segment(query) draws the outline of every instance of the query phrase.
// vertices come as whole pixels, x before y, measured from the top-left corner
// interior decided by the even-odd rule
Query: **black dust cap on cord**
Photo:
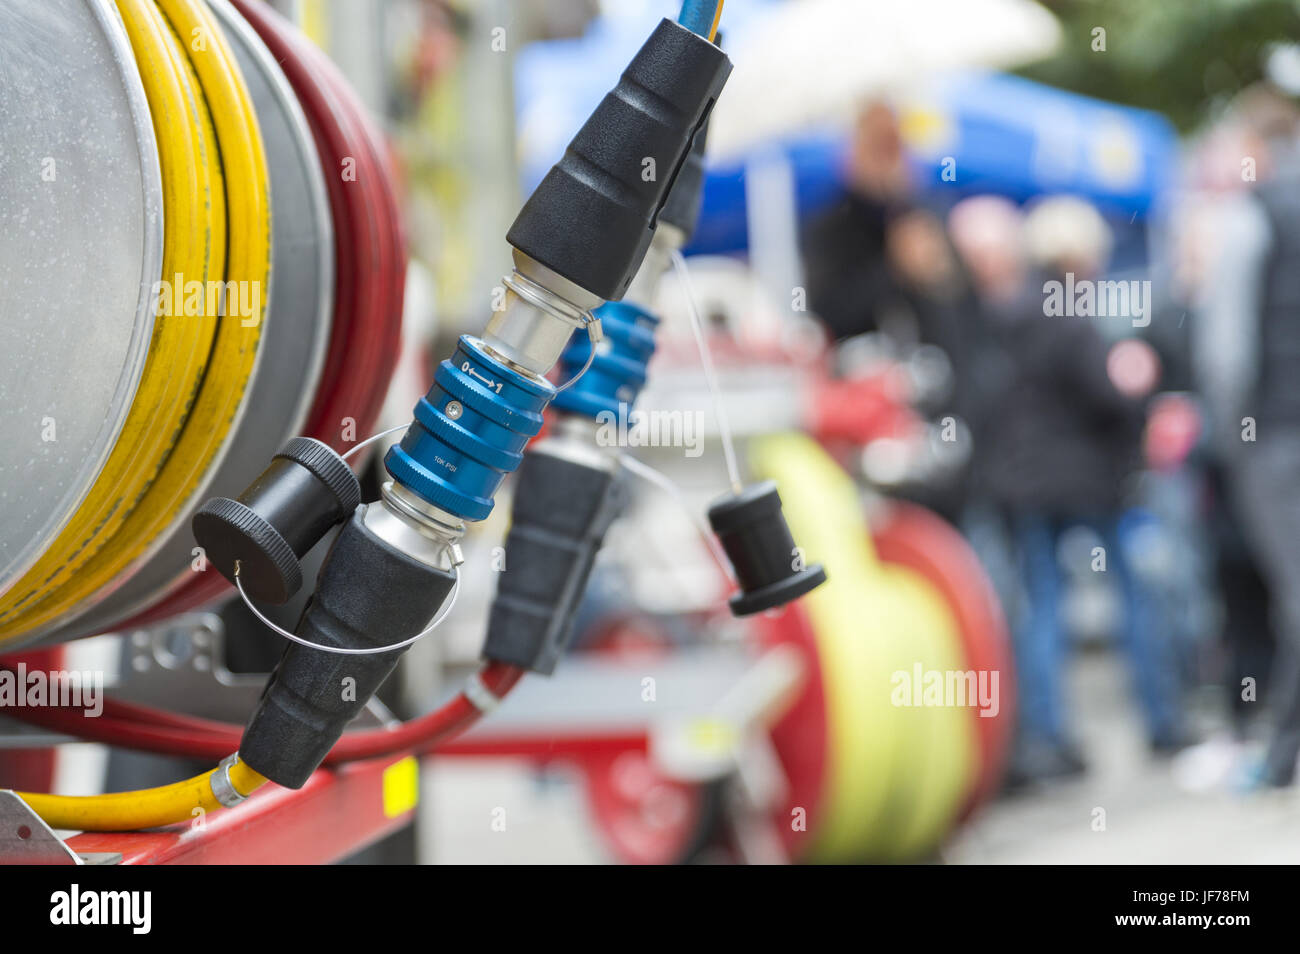
[[[299,559],[321,539],[329,529],[352,514],[361,501],[360,484],[347,463],[327,445],[311,438],[295,437],[274,457],[270,465],[236,500],[220,497],[209,500],[193,517],[192,530],[207,559],[233,584],[236,562],[240,564],[240,581],[251,598],[276,604],[287,602],[304,584]]]
[[[637,271],[651,240],[659,212],[698,131],[713,106],[732,68],[729,59],[714,43],[665,18],[630,63],[614,90],[608,93],[522,208],[506,238],[510,245],[589,292],[607,300],[620,300]]]
[[[741,590],[730,599],[729,603],[734,616],[745,616],[783,605],[809,592],[827,580],[826,572],[819,564],[804,566],[783,513],[775,482],[769,480],[752,485],[739,493],[726,496],[714,503],[708,511],[709,521],[733,567]]]

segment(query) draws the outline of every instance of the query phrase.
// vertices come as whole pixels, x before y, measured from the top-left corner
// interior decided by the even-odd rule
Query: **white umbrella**
[[[1050,55],[1061,37],[1056,17],[1032,0],[791,0],[758,17],[726,43],[736,68],[716,109],[710,133],[710,151],[724,156],[804,127],[847,116],[864,97],[939,71],[977,67],[1008,68]]]

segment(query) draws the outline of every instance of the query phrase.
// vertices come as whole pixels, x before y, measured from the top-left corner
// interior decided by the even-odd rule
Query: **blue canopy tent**
[[[995,193],[1021,201],[1043,194],[1066,192],[1089,199],[1120,224],[1146,218],[1177,167],[1178,141],[1172,125],[1159,114],[1105,103],[1007,74],[952,76],[929,94],[904,100],[898,109],[919,187],[953,201],[969,194]],[[801,219],[815,214],[842,194],[842,172],[849,135],[843,130],[806,134],[779,144],[792,164]],[[710,166],[699,230],[690,251],[697,253],[742,252],[746,246],[745,159]]]
[[[1121,227],[1146,217],[1177,168],[1178,140],[1172,125],[1160,114],[1107,103],[1006,74],[953,74],[898,101],[901,122],[919,186],[941,200],[977,193],[997,193],[1021,201],[1041,194],[1069,192],[1092,200]],[[553,164],[584,117],[615,80],[621,64],[643,35],[632,21],[598,22],[580,39],[534,44],[520,52],[516,72],[522,170],[525,188],[531,188]],[[842,129],[805,132],[763,147],[766,156],[779,149],[791,164],[800,219],[816,214],[842,194],[842,167],[849,133]],[[710,165],[699,228],[688,253],[736,253],[748,248],[745,181],[748,156]]]

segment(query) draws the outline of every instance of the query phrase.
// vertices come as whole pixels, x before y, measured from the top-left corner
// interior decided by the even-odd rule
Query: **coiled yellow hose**
[[[765,436],[753,442],[750,458],[756,473],[802,490],[783,499],[785,514],[795,538],[811,557],[825,565],[830,580],[803,600],[815,633],[826,707],[827,747],[821,804],[809,812],[811,842],[800,860],[830,863],[870,861],[913,861],[934,850],[948,832],[973,781],[977,745],[968,711],[954,706],[898,706],[893,698],[893,677],[920,664],[925,672],[953,672],[965,668],[955,619],[939,591],[915,571],[880,563],[873,549],[859,493],[851,478],[811,437],[794,433]]]

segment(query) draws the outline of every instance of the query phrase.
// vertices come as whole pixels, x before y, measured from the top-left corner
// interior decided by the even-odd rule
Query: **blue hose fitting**
[[[544,409],[557,392],[544,378],[525,374],[492,355],[479,339],[462,335],[456,353],[438,367],[431,390],[415,405],[414,420],[401,441],[389,450],[383,463],[394,480],[430,504],[463,519],[474,521],[485,519],[493,510],[494,496],[504,476],[518,468],[524,447],[542,428]]]
[[[625,300],[604,304],[594,312],[601,322],[603,339],[589,368],[571,387],[559,393],[553,402],[557,408],[594,419],[602,412],[618,414],[620,404],[630,407],[636,400],[646,381],[647,367],[655,351],[655,331],[660,319],[646,310]],[[592,344],[587,336],[576,335],[559,359],[564,380],[570,380],[581,371],[591,353]]]

